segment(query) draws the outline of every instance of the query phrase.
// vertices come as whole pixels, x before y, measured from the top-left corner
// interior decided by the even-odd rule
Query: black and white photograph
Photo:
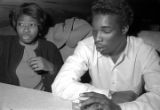
[[[160,110],[160,18],[159,14],[160,6],[160,0],[0,0],[0,110]]]

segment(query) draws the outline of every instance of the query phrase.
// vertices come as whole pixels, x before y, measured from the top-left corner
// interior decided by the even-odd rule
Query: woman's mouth
[[[30,36],[29,35],[25,35],[24,34],[23,39],[26,40],[30,39]]]

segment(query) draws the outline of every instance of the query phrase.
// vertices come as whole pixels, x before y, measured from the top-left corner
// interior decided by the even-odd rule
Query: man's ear
[[[123,35],[127,34],[128,30],[129,30],[129,26],[125,26],[123,27],[122,28],[122,34],[125,34]]]

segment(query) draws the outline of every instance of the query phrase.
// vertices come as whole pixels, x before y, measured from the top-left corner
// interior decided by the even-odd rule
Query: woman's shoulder
[[[0,35],[0,42],[2,43],[3,42],[5,44],[9,44],[7,43],[13,42],[17,40],[17,36],[13,35],[15,36],[11,35]]]
[[[39,39],[40,46],[45,48],[45,47],[49,49],[57,49],[56,45],[52,42],[49,41],[45,39]]]
[[[4,40],[15,39],[16,36],[14,35],[0,35],[0,39]]]

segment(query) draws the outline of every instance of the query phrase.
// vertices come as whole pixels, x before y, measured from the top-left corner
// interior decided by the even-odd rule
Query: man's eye
[[[111,33],[113,31],[110,29],[106,29],[102,31],[105,33]]]

